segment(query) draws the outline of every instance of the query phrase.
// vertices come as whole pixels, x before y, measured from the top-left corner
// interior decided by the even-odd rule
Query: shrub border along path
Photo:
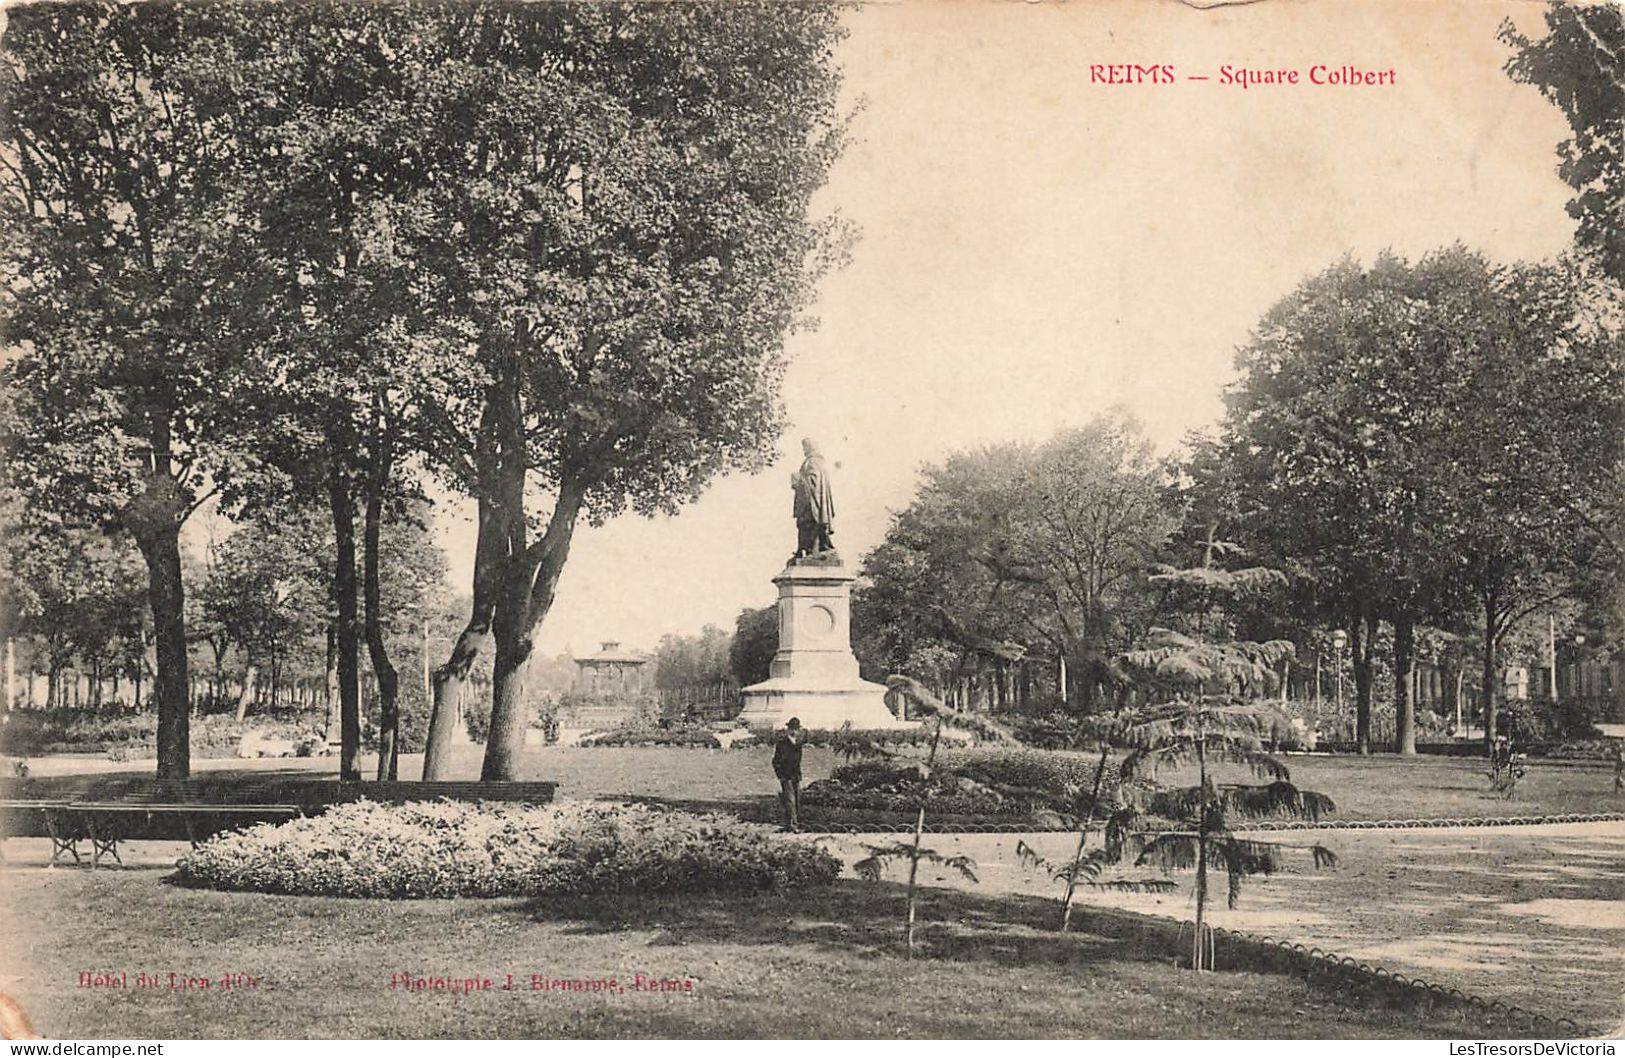
[[[1600,814],[1564,814],[1550,816],[1328,821],[1281,820],[1275,821],[1249,821],[1243,829],[1250,831],[1417,829],[1437,828],[1448,829],[1566,824],[1570,823],[1625,822],[1625,813],[1604,813]],[[1018,823],[992,818],[966,823],[951,821],[933,824],[928,812],[925,831],[939,833],[1032,833],[1075,832],[1075,829],[1058,831],[1054,826]],[[909,821],[822,825],[802,829],[829,833],[912,832],[915,824]]]
[[[1240,830],[1255,831],[1414,829],[1454,829],[1615,822],[1625,822],[1625,812],[1602,813],[1564,813],[1540,816],[1408,818],[1373,820],[1251,820]],[[1076,833],[1076,828],[995,816],[933,818],[928,803],[924,831],[928,833],[965,834],[984,833]],[[913,815],[874,811],[868,817],[845,821],[825,818],[817,806],[804,806],[801,813],[804,832],[837,834],[913,832],[917,822]],[[657,803],[693,812],[712,812],[729,810],[719,803],[671,801],[654,798],[635,798],[630,800]],[[738,805],[731,806],[745,822],[778,822],[777,806],[765,804],[741,811]],[[862,810],[846,809],[855,815]]]
[[[1580,1025],[1572,1019],[1562,1016],[1554,1017],[1496,1000],[1487,1000],[1475,994],[1400,973],[1311,945],[1284,938],[1214,927],[1215,947],[1220,939],[1236,944],[1250,946],[1264,955],[1272,948],[1283,952],[1312,972],[1329,968],[1344,972],[1353,971],[1405,988],[1427,994],[1430,1000],[1450,1001],[1477,1009],[1489,1017],[1505,1016],[1534,1030],[1549,1027],[1551,1031],[1540,1034],[1555,1037],[1562,1032],[1573,1038],[1580,1035]],[[1180,922],[1181,929],[1195,925],[1188,920],[1173,920]],[[1184,944],[1175,945],[1182,951]]]
[[[1283,938],[1213,926],[1218,969],[1257,970],[1259,961],[1286,960],[1301,975],[1356,975],[1395,990],[1424,998],[1430,1006],[1440,1004],[1477,1012],[1493,1024],[1471,1026],[1474,1035],[1494,1035],[1480,1030],[1503,1027],[1492,1022],[1500,1017],[1536,1037],[1573,1038],[1583,1035],[1579,1023],[1565,1016],[1552,1017],[1514,1004],[1509,1004],[1391,970],[1315,946]],[[1189,956],[1189,933],[1195,927],[1192,920],[1135,911],[1123,908],[1111,908],[1110,914],[1122,920],[1134,920],[1161,939],[1172,957]],[[1236,958],[1237,950],[1246,950],[1251,958]]]

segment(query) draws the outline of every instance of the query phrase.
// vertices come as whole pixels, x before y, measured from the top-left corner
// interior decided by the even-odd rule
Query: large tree
[[[244,671],[236,709],[240,720],[257,694],[257,675],[263,670],[271,677],[273,692],[285,661],[299,653],[305,641],[325,626],[328,613],[327,575],[319,548],[327,539],[310,511],[284,507],[243,523],[226,539],[210,546],[200,583],[191,585],[196,617],[190,634],[209,643],[214,655],[216,695],[223,691],[225,655],[232,646],[242,652]]]
[[[430,319],[441,299],[419,261],[396,251],[408,239],[399,234],[422,219],[413,202],[428,181],[445,174],[444,155],[457,147],[417,135],[438,103],[432,78],[449,40],[446,13],[429,7],[309,4],[259,8],[225,5],[217,15],[230,30],[220,49],[238,77],[215,87],[224,96],[235,150],[232,208],[254,231],[255,302],[239,301],[237,315],[263,317],[244,425],[254,431],[256,448],[281,479],[259,482],[239,499],[248,508],[323,501],[332,525],[332,635],[340,710],[340,777],[360,778],[360,654],[365,644],[382,698],[381,767],[386,775],[394,758],[399,676],[390,655],[382,597],[381,540],[390,509],[416,493],[412,459],[423,447],[414,429],[414,409],[433,399],[445,365],[459,363]]]
[[[449,481],[473,497],[478,506],[472,610],[467,627],[435,679],[436,703],[425,777],[441,773],[453,701],[487,639],[494,640],[493,710],[482,778],[511,779],[525,728],[523,677],[535,630],[550,609],[578,521],[601,522],[628,509],[647,514],[675,510],[723,471],[763,467],[783,421],[778,395],[784,341],[811,300],[814,281],[836,247],[834,222],[814,220],[809,204],[843,141],[833,48],[840,32],[836,9],[823,3],[683,5],[556,3],[532,5],[469,5],[442,10],[446,48],[421,85],[436,101],[415,138],[437,149],[424,163],[437,169],[413,204],[424,221],[400,236],[441,282],[443,319],[470,365],[441,406],[423,409],[435,429],[435,463]]]
[[[1414,753],[1414,705],[1408,693],[1417,625],[1453,606],[1460,554],[1452,550],[1443,498],[1449,495],[1449,468],[1438,457],[1447,439],[1464,426],[1459,407],[1442,399],[1453,382],[1442,361],[1447,350],[1483,343],[1488,329],[1474,314],[1485,304],[1487,267],[1477,256],[1456,249],[1429,256],[1415,266],[1385,253],[1367,270],[1349,259],[1307,280],[1268,312],[1237,358],[1241,376],[1229,394],[1224,443],[1248,532],[1273,556],[1304,571],[1316,583],[1315,599],[1327,617],[1348,627],[1356,689],[1356,739],[1363,753],[1369,749],[1375,642],[1384,619],[1394,625],[1396,750]]]
[[[1558,145],[1559,175],[1575,191],[1567,210],[1577,222],[1576,243],[1597,258],[1606,274],[1625,284],[1625,8],[1617,3],[1550,2],[1544,12],[1547,35],[1533,39],[1522,34],[1509,19],[1500,28],[1500,39],[1518,50],[1505,66],[1512,79],[1537,87],[1545,97],[1562,110],[1571,127],[1572,136]]]
[[[238,284],[238,220],[225,205],[231,145],[218,110],[200,104],[196,85],[219,73],[204,42],[216,31],[208,11],[183,5],[78,3],[16,6],[9,9],[0,56],[0,269],[4,344],[21,350],[4,374],[16,394],[16,425],[5,437],[8,468],[31,504],[53,508],[76,522],[129,532],[145,559],[157,652],[158,774],[181,779],[189,772],[187,657],[179,532],[212,484],[229,476],[231,446],[222,442],[223,407],[244,350],[218,309]]]
[[[1625,350],[1617,308],[1625,296],[1611,281],[1589,281],[1573,262],[1494,269],[1487,278],[1487,293],[1472,304],[1479,340],[1437,346],[1438,369],[1452,384],[1440,398],[1462,422],[1490,410],[1494,428],[1452,431],[1436,457],[1453,471],[1441,514],[1477,610],[1480,632],[1481,688],[1487,740],[1495,737],[1495,690],[1500,642],[1525,618],[1582,593],[1584,581],[1607,578],[1617,587],[1622,564],[1619,543],[1625,516],[1619,488],[1625,463]]]
[[[883,542],[863,558],[852,609],[859,658],[890,673],[907,673],[963,705],[961,681],[973,679],[985,668],[1032,652],[1054,656],[1059,645],[1041,592],[1044,577],[1017,545],[1021,500],[1021,470],[1035,459],[1031,446],[1007,444],[953,453],[940,463],[924,467],[914,499],[894,518]]]
[[[0,606],[6,635],[32,640],[31,671],[43,660],[47,679],[47,703],[54,707],[72,702],[62,678],[71,669],[91,675],[89,705],[99,705],[103,678],[127,674],[140,681],[147,629],[142,619],[142,558],[128,536],[65,525],[46,512],[13,509],[0,531],[3,584],[0,588]]]
[[[1486,726],[1493,733],[1494,643],[1529,602],[1529,590],[1594,546],[1597,505],[1618,467],[1620,384],[1618,345],[1604,311],[1610,285],[1587,284],[1567,265],[1501,267],[1459,247],[1429,255],[1413,265],[1385,254],[1368,270],[1346,261],[1307,281],[1268,314],[1238,359],[1243,374],[1231,394],[1225,441],[1238,494],[1250,503],[1249,532],[1313,577],[1326,613],[1348,620],[1355,654],[1359,741],[1369,741],[1370,653],[1380,620],[1393,625],[1397,750],[1415,750],[1409,678],[1419,625],[1458,617],[1477,603],[1483,618]],[[1555,484],[1567,494],[1561,504],[1548,499]]]
[[[997,669],[1030,655],[1066,660],[1067,680],[1088,709],[1101,685],[1115,679],[1109,660],[1150,629],[1154,595],[1146,579],[1179,519],[1164,490],[1166,473],[1134,422],[1113,414],[1058,434],[1040,445],[1010,444],[952,455],[939,466],[926,467],[916,499],[897,516],[884,542],[863,561],[864,585],[854,604],[854,620],[871,651],[896,667],[951,684],[984,663]],[[918,663],[938,657],[947,663],[936,672],[923,672]]]
[[[1116,678],[1108,659],[1150,631],[1155,599],[1146,579],[1181,520],[1166,491],[1167,467],[1155,456],[1137,421],[1115,413],[1097,418],[1080,429],[1064,431],[1036,449],[1034,461],[1022,472],[1022,506],[1017,510],[1018,548],[1043,577],[1039,591],[1049,603],[1053,633],[1061,653],[1072,660],[1071,671],[1079,679],[1083,707],[1092,708],[1098,687]]]

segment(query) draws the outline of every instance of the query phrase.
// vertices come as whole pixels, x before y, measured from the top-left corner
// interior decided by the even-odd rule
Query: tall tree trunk
[[[329,454],[334,464],[329,470],[330,502],[335,530],[335,559],[333,591],[337,615],[335,626],[338,682],[340,701],[340,781],[359,781],[360,721],[358,592],[356,572],[355,505],[347,477],[339,464],[340,453],[335,451]]]
[[[1364,756],[1370,753],[1374,642],[1376,630],[1376,618],[1362,612],[1351,625],[1351,653],[1356,695],[1356,729],[1355,734],[1358,752]]]
[[[1447,714],[1453,714],[1457,709],[1459,683],[1458,678],[1461,667],[1452,654],[1445,656],[1439,671],[1439,702],[1437,708]]]
[[[157,525],[147,524],[135,534],[149,574],[148,596],[154,622],[157,662],[152,696],[157,710],[157,777],[161,779],[186,779],[189,775],[189,740],[188,661],[184,622],[184,596],[179,539],[179,519],[170,518]]]
[[[491,636],[496,594],[500,588],[503,541],[500,517],[494,505],[482,497],[478,506],[473,595],[469,620],[453,644],[446,662],[434,670],[432,678],[432,702],[422,778],[425,782],[445,780],[450,764],[450,751],[459,714],[459,705],[473,666]]]
[[[388,656],[382,629],[380,559],[382,509],[382,483],[376,476],[370,484],[366,507],[364,535],[364,569],[365,633],[371,663],[378,685],[380,701],[379,752],[377,775],[379,781],[395,781],[398,777],[398,732],[399,726],[398,675]]]
[[[525,674],[535,631],[553,605],[560,574],[566,561],[584,496],[582,485],[566,479],[562,484],[544,536],[528,546],[514,546],[514,542],[523,544],[523,517],[509,524],[511,560],[504,565],[502,586],[494,611],[495,648],[491,723],[481,775],[482,781],[513,781],[527,722],[524,705]],[[523,510],[514,504],[509,510]]]
[[[446,779],[450,764],[450,752],[459,715],[459,705],[473,666],[490,635],[492,618],[489,609],[477,608],[454,643],[447,661],[433,671],[433,699],[427,736],[422,780],[426,782]]]
[[[240,687],[236,705],[235,719],[240,723],[245,720],[249,705],[254,696],[254,691],[258,684],[258,665],[250,659],[246,666]]]
[[[1195,919],[1193,933],[1192,968],[1198,972],[1207,968],[1205,957],[1207,947],[1204,936],[1205,916],[1205,906],[1207,898],[1207,851],[1209,792],[1208,788],[1205,755],[1205,744],[1199,732],[1196,743],[1196,752],[1199,769],[1199,814],[1196,839],[1197,849],[1195,888]]]
[[[1497,724],[1495,691],[1496,677],[1496,650],[1499,631],[1494,609],[1496,601],[1493,594],[1485,597],[1485,625],[1482,647],[1481,695],[1484,736],[1487,751],[1493,754]]]
[[[511,584],[496,608],[493,630],[492,710],[481,777],[482,781],[512,781],[515,777],[528,721],[524,691],[524,677],[532,646],[528,617],[528,578],[514,578],[520,582]]]
[[[337,667],[336,624],[330,623],[326,632],[324,695],[325,716],[324,721],[324,741],[330,744],[333,739],[333,732],[339,693],[338,688]]]
[[[1412,756],[1416,755],[1415,722],[1415,702],[1412,693],[1415,687],[1414,624],[1408,616],[1396,615],[1394,622],[1395,713],[1396,722],[1395,750],[1399,755]]]

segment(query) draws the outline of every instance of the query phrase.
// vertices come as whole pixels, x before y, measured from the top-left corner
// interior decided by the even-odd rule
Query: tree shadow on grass
[[[749,893],[620,895],[609,894],[532,903],[529,912],[539,920],[569,923],[567,931],[586,934],[645,930],[656,934],[653,946],[705,943],[809,947],[869,957],[906,953],[902,934],[906,890],[900,883],[842,879],[827,887]],[[1150,942],[1149,925],[1131,921],[1132,916],[1087,914],[1088,927],[1063,935],[1053,931],[1059,904],[1025,896],[988,897],[955,889],[922,889],[919,956],[940,960],[986,962],[1009,966],[1088,962],[1111,957],[1143,962],[1172,961],[1160,944]]]
[[[652,947],[703,944],[774,946],[863,959],[904,958],[907,954],[903,933],[906,898],[903,884],[842,879],[829,887],[739,894],[614,894],[530,902],[525,911],[534,919],[562,924],[570,934],[648,932]],[[1069,933],[1057,933],[1058,900],[1018,895],[985,896],[956,889],[922,889],[916,959],[1000,969],[1050,969],[1110,976],[1115,969],[1142,978],[1148,974],[1188,975],[1179,965],[1190,944],[1190,923],[1118,909],[1078,907]],[[1402,979],[1227,935],[1217,941],[1218,976],[1249,973],[1289,978],[1306,986],[1329,1005],[1416,1013],[1446,1011],[1465,1016],[1480,1027],[1494,1023],[1513,1035],[1533,1028],[1526,1019],[1489,1014],[1463,998],[1420,989]]]

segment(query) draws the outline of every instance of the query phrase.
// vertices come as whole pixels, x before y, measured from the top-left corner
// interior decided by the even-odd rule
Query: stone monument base
[[[915,723],[897,720],[885,703],[886,687],[857,679],[843,686],[802,683],[793,678],[769,679],[743,690],[744,707],[738,718],[739,722],[755,727],[781,728],[792,717],[798,718],[803,728],[810,730],[836,730],[849,723],[854,730],[906,729],[916,727]]]
[[[836,730],[847,724],[858,730],[916,727],[915,723],[897,720],[885,703],[886,687],[860,679],[850,646],[849,591],[853,578],[834,551],[809,557],[793,559],[774,581],[779,589],[779,644],[766,681],[742,689],[743,709],[738,719],[751,727],[782,727],[789,718],[797,717],[805,729]]]

